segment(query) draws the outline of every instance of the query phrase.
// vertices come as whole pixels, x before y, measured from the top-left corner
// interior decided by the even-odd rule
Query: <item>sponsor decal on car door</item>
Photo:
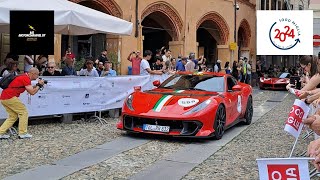
[[[237,109],[238,113],[241,113],[242,107],[242,101],[241,103],[242,100],[241,95],[238,95],[237,105]]]

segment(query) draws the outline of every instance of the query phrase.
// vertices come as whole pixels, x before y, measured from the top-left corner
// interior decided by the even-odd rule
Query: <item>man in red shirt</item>
[[[69,57],[73,60],[75,60],[75,55],[72,53],[71,48],[72,47],[68,46],[68,49],[67,49],[65,54],[65,58]]]
[[[136,51],[138,52],[134,52],[130,53],[127,59],[131,62],[132,62],[132,75],[140,75],[140,63],[142,59],[141,59],[140,55],[140,51]]]
[[[39,70],[33,66],[29,71],[29,72],[18,76],[9,84],[8,88],[3,90],[0,97],[1,104],[3,105],[7,112],[9,117],[5,121],[0,128],[0,139],[7,139],[11,136],[5,134],[9,128],[11,128],[19,117],[19,138],[23,139],[32,137],[33,136],[27,133],[28,119],[28,112],[26,106],[22,103],[18,97],[26,90],[30,95],[34,95],[38,92],[40,88],[42,88],[44,84],[44,80],[39,80],[36,86],[31,86],[31,81],[38,79],[39,75]]]

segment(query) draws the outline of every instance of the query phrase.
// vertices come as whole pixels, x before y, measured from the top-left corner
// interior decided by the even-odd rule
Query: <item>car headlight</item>
[[[260,78],[260,82],[265,82],[263,81],[265,80]]]
[[[211,100],[207,100],[203,102],[193,108],[189,111],[183,114],[187,115],[198,112],[202,110],[208,106],[211,102]]]
[[[126,101],[125,102],[126,106],[132,111],[134,111],[134,108],[132,106],[133,99],[133,95],[129,95]]]

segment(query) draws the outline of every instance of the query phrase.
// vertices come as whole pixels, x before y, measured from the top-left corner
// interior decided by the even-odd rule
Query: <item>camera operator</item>
[[[19,131],[18,129],[19,138],[23,139],[32,137],[33,136],[27,133],[28,119],[28,112],[26,106],[22,103],[18,97],[26,90],[30,95],[35,95],[39,90],[44,87],[45,81],[40,79],[36,85],[34,86],[31,85],[31,81],[38,79],[39,75],[39,70],[33,66],[28,72],[18,76],[10,83],[8,87],[2,91],[0,99],[2,104],[9,116],[1,126],[0,129],[0,139],[7,139],[11,136],[5,134],[9,128],[11,128],[19,117]]]
[[[140,73],[140,64],[142,59],[141,59],[140,55],[140,51],[135,51],[137,52],[131,52],[128,57],[127,60],[131,62],[132,64],[132,75],[139,75]]]

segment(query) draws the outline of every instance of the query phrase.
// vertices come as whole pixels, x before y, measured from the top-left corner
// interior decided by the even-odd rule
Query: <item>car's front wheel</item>
[[[247,125],[251,124],[252,121],[253,111],[252,97],[250,95],[248,99],[245,115],[244,118],[245,118],[245,122],[243,122]]]
[[[213,127],[215,131],[214,134],[214,138],[218,140],[221,139],[225,131],[226,118],[226,114],[225,109],[223,105],[219,105],[218,109],[217,110],[215,119],[214,123],[214,127]]]

